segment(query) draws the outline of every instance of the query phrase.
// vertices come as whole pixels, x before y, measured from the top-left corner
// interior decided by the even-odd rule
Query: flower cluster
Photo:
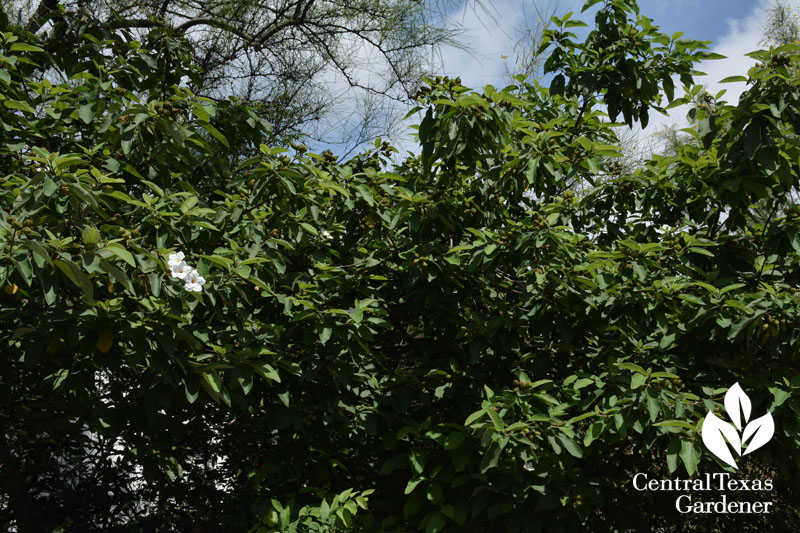
[[[171,276],[185,281],[184,290],[191,292],[200,292],[206,281],[202,276],[200,276],[197,270],[189,266],[184,260],[185,255],[182,251],[169,255],[168,265],[171,271]]]

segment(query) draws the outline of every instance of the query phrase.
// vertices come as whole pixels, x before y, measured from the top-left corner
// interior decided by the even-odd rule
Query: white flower
[[[182,263],[185,257],[183,252],[177,252],[177,253],[169,255],[168,266],[171,268],[178,265]]]
[[[173,278],[177,278],[184,279],[189,275],[192,270],[185,261],[181,261],[171,266],[171,273]]]
[[[185,281],[185,290],[192,292],[200,292],[202,289],[202,287],[206,282],[205,278],[204,278],[198,274],[197,270],[192,269],[184,279]]]
[[[321,233],[322,237],[329,240],[333,239],[333,237],[328,231],[324,230],[322,230]]]

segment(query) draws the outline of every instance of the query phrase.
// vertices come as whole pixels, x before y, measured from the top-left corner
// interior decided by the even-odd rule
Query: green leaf
[[[42,267],[45,263],[51,265],[52,265],[52,261],[50,255],[46,249],[41,244],[36,241],[32,240],[24,240],[24,246],[32,251],[34,255],[34,260],[38,259],[40,260],[38,266]]]
[[[45,50],[38,46],[30,44],[24,43],[15,43],[10,46],[10,51],[15,52],[44,52]]]
[[[249,364],[264,378],[268,380],[280,383],[281,381],[280,376],[276,369],[266,362],[248,361],[248,365]]]
[[[667,461],[668,469],[670,473],[674,473],[678,469],[679,465],[679,455],[681,448],[681,441],[677,438],[673,436],[670,440],[668,447],[667,454]]]
[[[581,136],[576,139],[579,144],[580,144],[582,148],[588,152],[592,151],[593,145],[593,144],[591,140],[590,140],[585,137]]]
[[[285,391],[285,392],[278,394],[278,397],[281,401],[284,406],[288,408],[290,407],[290,396],[289,391]]]
[[[92,103],[88,103],[80,106],[77,112],[78,116],[85,124],[89,124],[93,120],[94,116],[92,109],[93,105]]]
[[[674,342],[676,338],[676,333],[670,333],[664,335],[661,339],[659,343],[659,349],[666,349],[670,347]]]
[[[715,257],[714,253],[710,251],[700,247],[689,247],[688,249],[687,247],[687,252],[695,253],[703,255],[710,257]]]
[[[503,419],[500,416],[495,410],[491,408],[487,408],[485,411],[488,415],[496,431],[502,431],[505,426]]]
[[[51,376],[54,378],[52,387],[54,391],[59,388],[63,383],[69,375],[69,369],[61,369]]]
[[[301,221],[300,225],[305,231],[313,235],[317,235],[318,233],[316,229],[310,224]]]
[[[163,189],[156,184],[150,181],[142,179],[141,176],[139,176],[141,183],[145,185],[150,188],[154,192],[155,192],[158,197],[164,197],[165,195]],[[127,164],[124,167],[126,170],[137,175],[138,173],[134,168]]]
[[[757,317],[757,315],[745,315],[736,322],[730,327],[727,338],[730,340],[734,339],[740,334],[742,330],[753,322]]]
[[[23,111],[30,114],[35,114],[36,110],[25,102],[14,100],[9,99],[3,102],[6,108],[14,110],[18,110]]]
[[[581,14],[582,13],[586,11],[598,3],[599,3],[604,0],[586,0],[581,10]]]
[[[407,519],[412,516],[416,515],[422,508],[425,502],[425,495],[422,490],[414,493],[407,499],[403,507],[403,516]]]
[[[632,374],[630,389],[636,389],[644,385],[647,379],[646,375],[638,374]]]
[[[579,446],[575,442],[574,440],[563,434],[559,434],[558,438],[561,442],[569,454],[577,458],[583,458],[583,453]]]
[[[746,284],[742,283],[735,283],[730,285],[729,285],[719,290],[719,294],[721,295],[726,293],[746,286]]]
[[[196,401],[199,396],[199,388],[196,384],[188,382],[189,381],[184,381],[184,385],[185,393],[186,398],[189,403],[192,404]]]
[[[626,362],[621,363],[615,363],[616,366],[623,369],[630,370],[635,372],[646,376],[648,373],[640,366],[634,363]]]
[[[241,265],[237,268],[236,272],[239,276],[245,279],[247,279],[250,277],[252,270],[250,266],[246,265]]]
[[[589,447],[601,434],[605,428],[605,421],[600,420],[592,423],[587,430],[585,434],[583,443],[585,447]]]
[[[658,418],[661,408],[660,404],[659,399],[658,391],[651,389],[647,391],[647,407],[650,418],[651,423],[655,422]]]
[[[201,121],[197,121],[197,123],[200,127],[211,135],[215,139],[227,148],[231,147],[230,146],[226,137],[216,128],[207,122]]]
[[[480,472],[484,473],[489,470],[496,467],[499,461],[500,456],[502,452],[502,449],[497,442],[492,442],[488,450],[484,452],[480,466]]]
[[[557,74],[551,82],[549,91],[551,95],[563,95],[565,87],[565,78],[563,74]]]
[[[16,262],[16,268],[22,277],[25,282],[26,286],[31,286],[33,279],[33,267],[27,257],[23,259]]]
[[[132,254],[124,248],[125,247],[118,243],[111,243],[107,245],[102,249],[109,252],[115,256],[123,260],[131,266],[135,268],[136,264],[135,260]]]
[[[372,192],[366,185],[360,184],[356,186],[356,187],[363,199],[368,203],[370,207],[374,207],[374,198]]]
[[[689,476],[694,476],[701,457],[701,451],[699,446],[696,442],[685,440],[681,442],[680,457],[682,460]]]
[[[792,394],[790,391],[786,391],[777,387],[770,387],[769,390],[774,396],[774,406],[777,407],[783,404]]]
[[[57,259],[52,262],[76,285],[83,290],[84,295],[89,301],[93,301],[93,286],[88,275],[83,272],[74,262],[63,259]]]
[[[332,329],[329,327],[323,327],[319,334],[319,337],[321,344],[325,345],[330,338],[332,333]]]
[[[725,59],[728,57],[721,54],[710,52],[703,51],[699,51],[694,54],[697,59],[704,60],[714,60]]]
[[[754,122],[748,125],[745,129],[742,138],[743,147],[748,159],[752,160],[761,144],[761,128]]]
[[[449,433],[445,439],[444,444],[444,450],[453,450],[459,447],[462,443],[464,439],[464,434],[458,431],[454,431]]]
[[[409,455],[409,463],[413,469],[416,473],[421,474],[424,470],[425,465],[426,461],[426,454],[422,449],[413,447]]]
[[[161,293],[161,284],[162,276],[155,272],[151,272],[148,277],[151,288],[152,293],[154,297],[159,297]]]
[[[212,373],[203,373],[202,376],[214,392],[219,393],[222,388],[222,381],[219,375]]]
[[[133,141],[135,138],[136,130],[136,126],[129,126],[120,131],[120,145],[125,155],[129,155],[132,145]]]
[[[440,533],[447,524],[447,518],[439,511],[437,511],[432,514],[428,516],[425,533]]]
[[[229,271],[231,266],[233,265],[233,260],[219,255],[200,255],[199,257],[203,259],[207,260],[216,265],[220,267],[225,271]],[[242,264],[246,264],[243,261]]]
[[[736,75],[735,76],[731,76],[724,78],[717,83],[724,83],[743,82],[747,82],[748,80],[747,76]]]
[[[464,423],[465,426],[469,426],[488,412],[484,409],[479,410],[473,413],[468,416]]]
[[[46,176],[43,183],[42,190],[46,197],[51,197],[56,190],[57,190],[57,186],[54,180],[52,180],[50,176]]]

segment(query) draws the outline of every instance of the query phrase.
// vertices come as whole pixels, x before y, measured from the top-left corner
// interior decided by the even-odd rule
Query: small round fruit
[[[7,294],[11,295],[16,294],[19,288],[17,285],[12,283],[13,284],[6,284],[3,289],[3,291]]]

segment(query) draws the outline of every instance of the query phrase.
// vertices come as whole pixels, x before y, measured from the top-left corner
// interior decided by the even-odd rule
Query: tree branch
[[[778,208],[778,203],[777,198],[773,199],[773,204],[772,208],[764,225],[764,229],[762,235],[762,248],[764,252],[764,258],[756,279],[755,280],[755,288],[757,288],[760,281],[766,264],[768,259],[766,247],[767,232],[773,216]]]

